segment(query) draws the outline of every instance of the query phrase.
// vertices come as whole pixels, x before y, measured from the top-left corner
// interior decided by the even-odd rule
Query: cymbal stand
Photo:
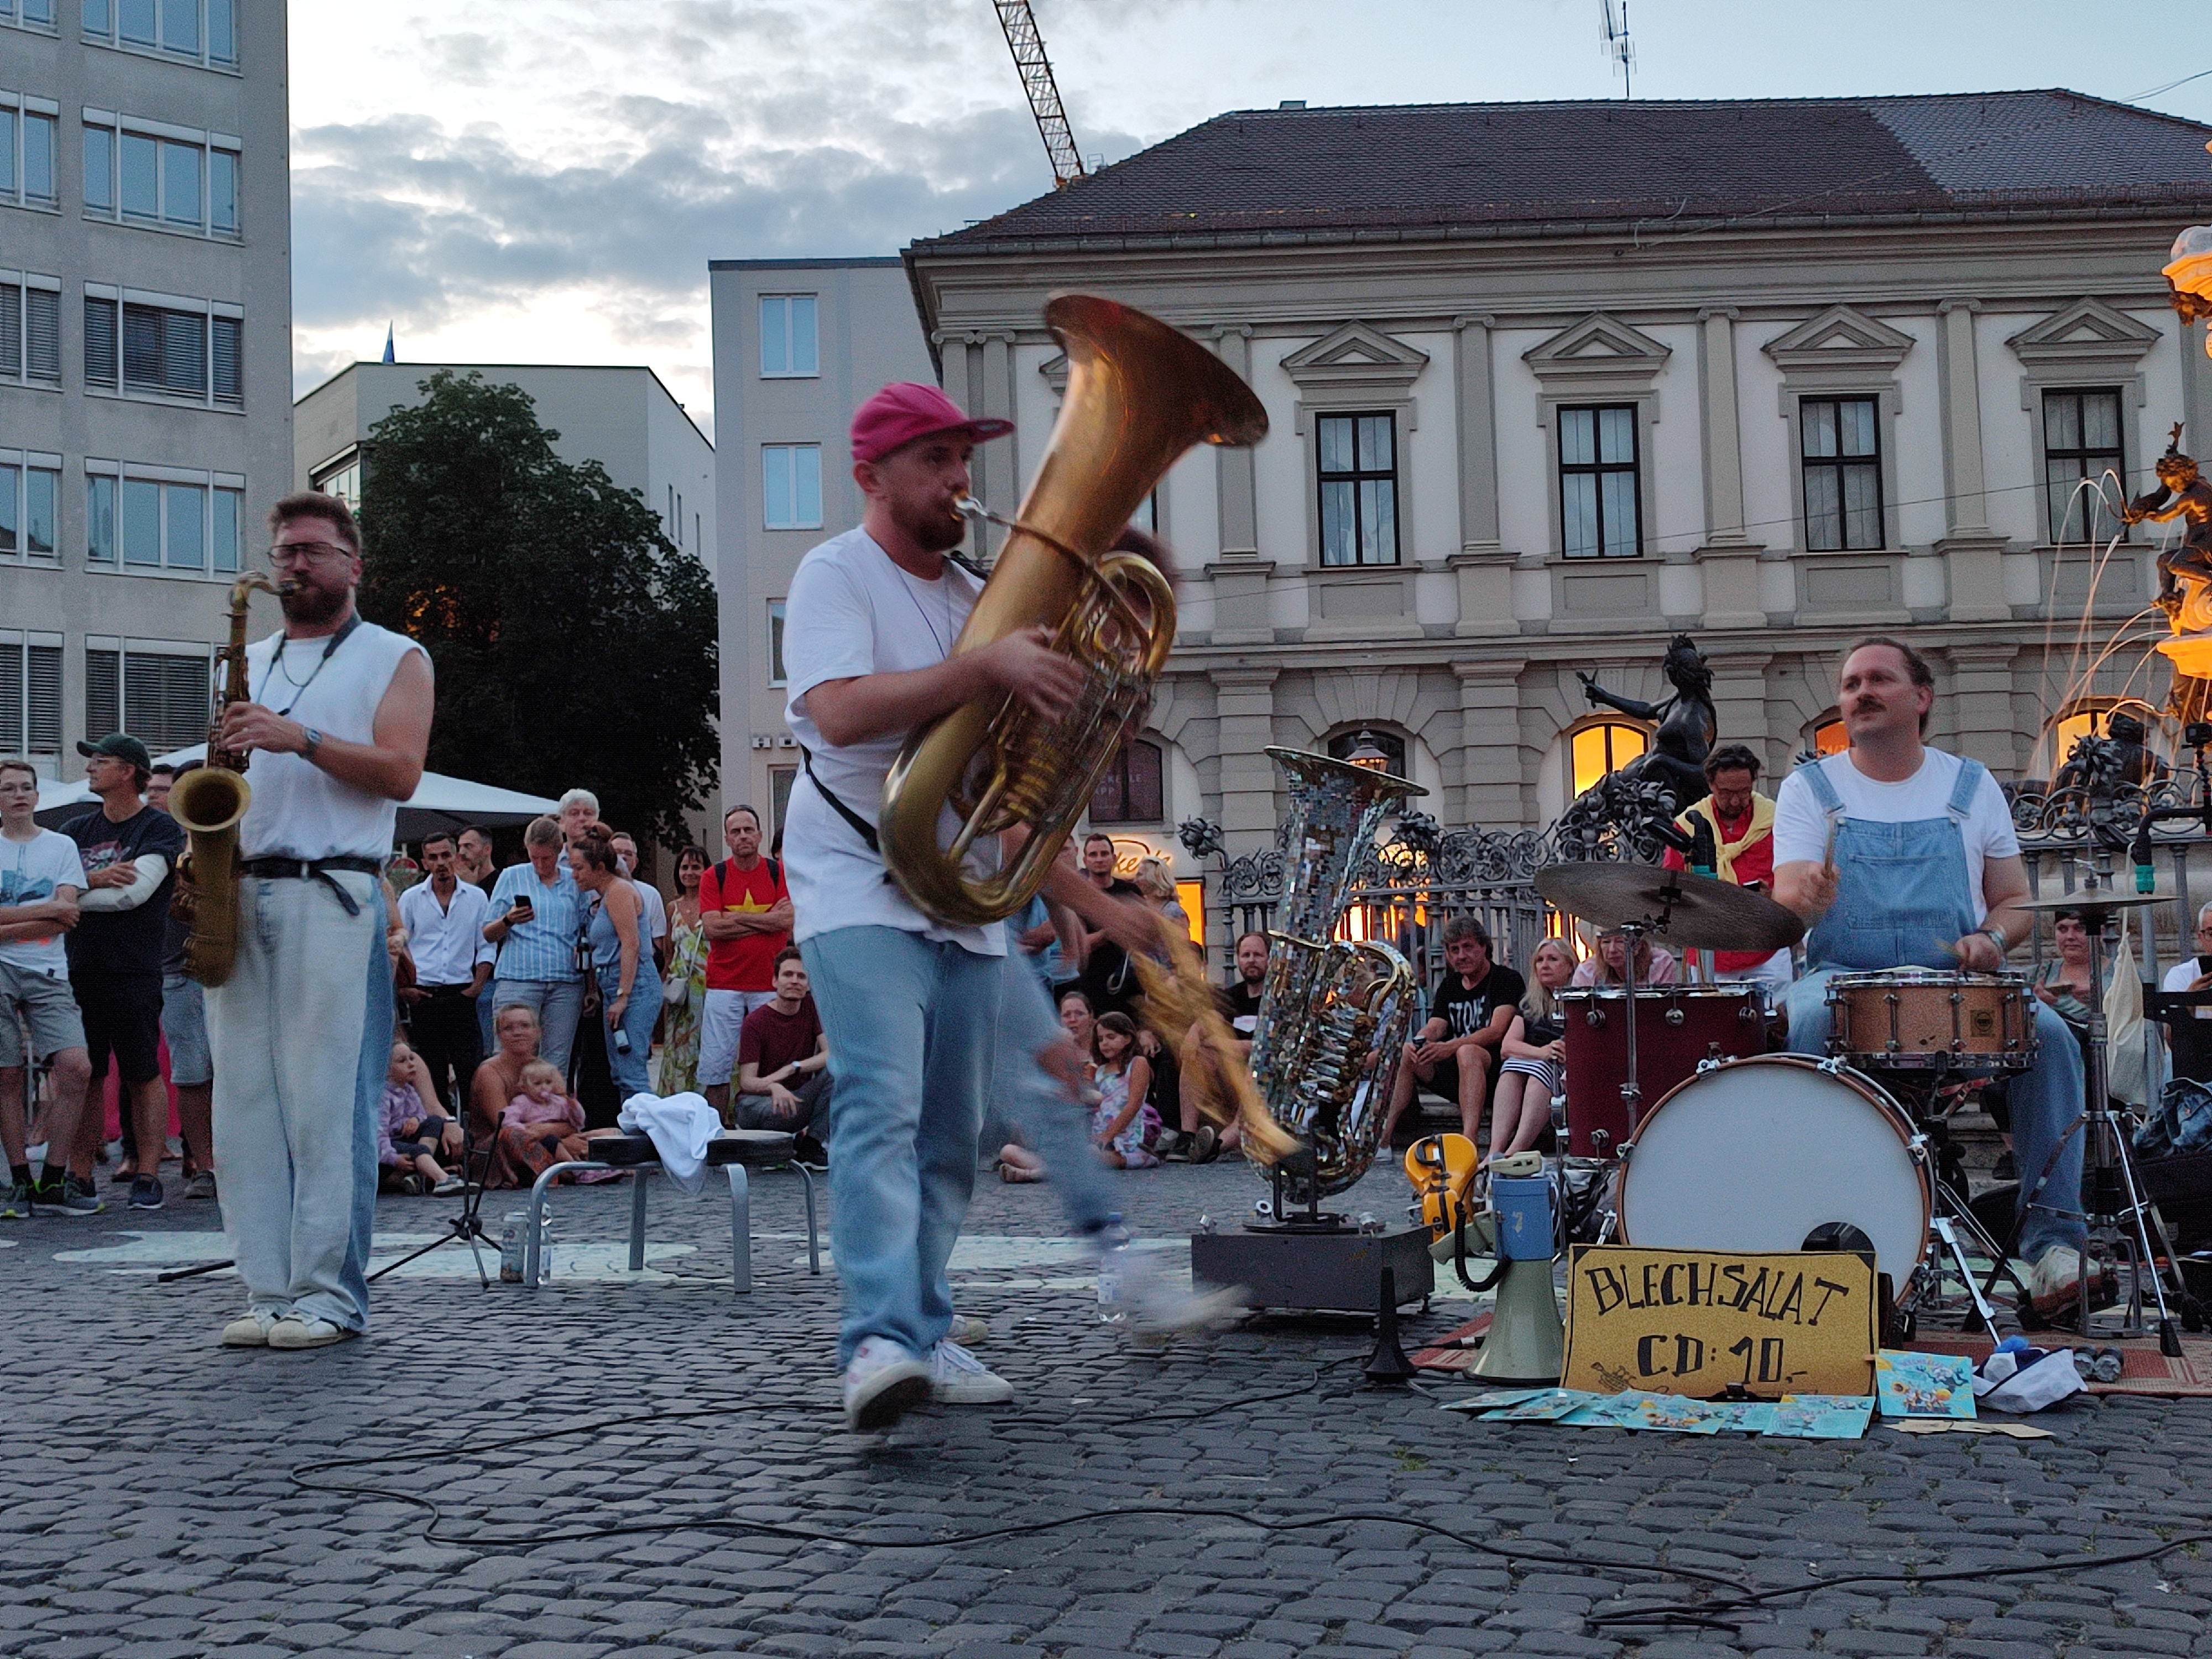
[[[2072,896],[2091,935],[2091,965],[2087,997],[2089,1011],[2082,1113],[2059,1135],[2032,1188],[2024,1190],[2006,1255],[2017,1242],[2028,1213],[2036,1207],[2066,1214],[2061,1205],[2039,1202],[2067,1140],[2078,1133],[2084,1136],[2084,1168],[2095,1209],[2086,1214],[2089,1244],[2127,1254],[2130,1283],[2119,1334],[2145,1335],[2145,1280],[2157,1310],[2157,1334],[2162,1355],[2179,1358],[2183,1353],[2179,1330],[2168,1308],[2150,1238],[2148,1203],[2135,1176],[2125,1126],[2112,1107],[2107,1087],[2107,1035],[2103,994],[2106,927],[2114,905],[2098,902],[2112,890],[2111,854],[2100,847],[2086,884]],[[2078,1334],[2091,1336],[2091,1251],[2085,1247],[2078,1294]],[[1994,1266],[1984,1289],[1996,1282]]]
[[[1945,1292],[1946,1280],[1956,1279],[1972,1310],[1962,1320],[1963,1328],[1996,1334],[1996,1312],[1977,1278],[1968,1255],[1969,1244],[2010,1274],[2006,1255],[1975,1218],[1966,1199],[1962,1169],[1960,1185],[1954,1186],[1948,1172],[1958,1162],[1948,1139],[1948,1114],[1938,1107],[1935,1097],[1943,1086],[1940,1078],[1931,1085],[1915,1085],[1910,1104],[1916,1109],[1917,1130],[1911,1146],[1929,1170],[1932,1207],[1929,1231],[1923,1243],[1921,1272],[1901,1310],[1914,1316],[1936,1304],[1948,1313],[1955,1305]],[[1900,1081],[1886,1084],[1900,1100],[1906,1099],[1906,1089]],[[1920,1098],[1921,1087],[1926,1087],[1928,1098]],[[2027,1287],[2014,1284],[2024,1297]]]
[[[1624,939],[1625,1042],[1625,1078],[1619,1090],[1625,1109],[1627,1131],[1624,1146],[1633,1142],[1640,1124],[1642,1094],[1639,1079],[1638,1043],[1637,957],[1647,927],[1642,923],[1622,923],[1616,930]]]

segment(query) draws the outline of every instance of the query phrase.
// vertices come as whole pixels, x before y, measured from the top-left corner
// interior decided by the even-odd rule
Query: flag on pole
[[[388,321],[387,327],[387,337],[384,346],[381,362],[387,364],[394,363],[396,360],[392,325]]]

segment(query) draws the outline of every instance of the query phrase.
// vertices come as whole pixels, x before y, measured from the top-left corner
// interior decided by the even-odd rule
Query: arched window
[[[1378,769],[1397,777],[1407,777],[1406,742],[1403,737],[1386,730],[1362,727],[1338,734],[1328,739],[1326,746],[1328,756],[1338,760],[1351,760],[1355,752],[1364,749],[1380,751],[1384,757]],[[1376,764],[1371,762],[1353,762],[1357,763]]]
[[[1812,746],[1816,754],[1823,757],[1842,752],[1849,747],[1849,738],[1845,723],[1840,716],[1830,715],[1817,724],[1813,733]]]
[[[1133,737],[1127,739],[1097,781],[1091,800],[1090,817],[1092,824],[1158,823],[1164,820],[1164,759],[1160,745],[1146,738]]]
[[[2159,713],[2147,703],[2136,699],[2102,697],[2080,700],[2069,705],[2051,728],[2050,774],[2053,775],[2065,765],[2077,740],[2089,735],[2106,735],[2104,721],[2107,714],[2118,712],[2133,715],[2147,727],[2146,746],[2164,759],[2166,744]]]
[[[1578,797],[1606,776],[1648,752],[1650,735],[1643,726],[1613,720],[1591,722],[1571,732],[1570,741],[1570,761],[1573,796]]]

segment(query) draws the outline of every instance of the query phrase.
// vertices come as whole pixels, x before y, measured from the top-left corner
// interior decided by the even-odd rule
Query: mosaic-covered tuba
[[[1286,1198],[1306,1204],[1350,1188],[1364,1174],[1376,1156],[1397,1068],[1415,1006],[1416,975],[1407,961],[1388,944],[1335,941],[1359,858],[1396,802],[1427,793],[1408,781],[1318,755],[1272,746],[1266,752],[1287,773],[1291,809],[1284,897],[1270,934],[1270,953],[1251,1056],[1251,1073],[1270,1117],[1305,1145],[1309,1153],[1283,1162]]]

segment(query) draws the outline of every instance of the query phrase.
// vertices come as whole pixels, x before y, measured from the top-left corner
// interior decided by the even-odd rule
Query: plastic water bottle
[[[524,1232],[526,1221],[526,1212],[514,1211],[507,1215],[500,1242],[501,1257],[500,1277],[501,1282],[520,1284],[524,1278]]]
[[[554,1219],[549,1203],[543,1215],[540,1230],[539,1280],[540,1285],[550,1285],[555,1278],[556,1251],[554,1232]]]
[[[1097,1296],[1098,1316],[1103,1322],[1120,1323],[1127,1317],[1127,1308],[1122,1299],[1123,1280],[1131,1237],[1119,1213],[1111,1214],[1097,1236],[1099,1251]]]

